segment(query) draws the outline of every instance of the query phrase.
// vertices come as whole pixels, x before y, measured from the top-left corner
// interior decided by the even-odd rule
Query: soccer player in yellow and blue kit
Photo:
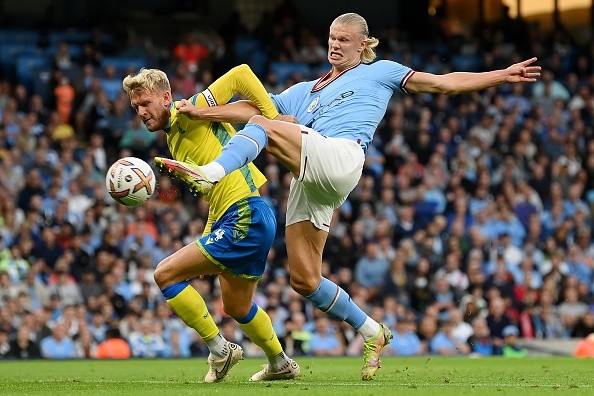
[[[300,373],[299,365],[285,354],[273,329],[269,316],[252,301],[258,281],[264,272],[266,259],[276,231],[276,221],[271,209],[259,195],[258,188],[266,182],[265,177],[251,162],[221,180],[205,197],[210,205],[206,228],[201,238],[187,245],[162,261],[155,270],[154,277],[168,303],[181,319],[200,334],[210,350],[208,361],[210,367],[205,377],[205,382],[216,382],[222,380],[232,366],[242,359],[243,352],[240,346],[226,340],[221,334],[210,314],[204,300],[187,280],[203,275],[219,274],[225,312],[236,320],[252,341],[264,350],[269,363],[249,379],[253,381],[296,378]],[[136,112],[150,132],[165,130],[169,149],[174,160],[200,165],[210,162],[220,154],[223,146],[236,134],[231,124],[194,120],[178,113],[167,76],[163,71],[155,69],[142,69],[138,74],[125,77],[122,84]],[[241,65],[233,69],[217,80],[203,92],[188,99],[194,105],[200,107],[213,106],[226,103],[238,92],[257,104],[264,115],[275,119],[279,115],[261,83],[246,65]],[[158,166],[165,169],[176,162],[158,157],[154,159]],[[185,174],[174,170],[172,176]]]

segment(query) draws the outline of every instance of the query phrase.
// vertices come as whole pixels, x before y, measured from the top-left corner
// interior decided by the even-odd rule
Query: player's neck
[[[358,61],[356,64],[348,66],[349,67],[339,68],[333,65],[331,70],[324,76],[319,79],[312,88],[312,92],[320,90],[342,75],[346,72],[352,69],[360,64]]]
[[[344,72],[357,66],[360,62],[361,61],[358,61],[352,64],[341,65],[337,66],[338,65],[333,65],[332,68],[330,75],[327,77],[331,79],[339,75]]]

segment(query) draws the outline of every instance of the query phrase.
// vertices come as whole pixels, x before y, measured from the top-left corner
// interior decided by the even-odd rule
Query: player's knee
[[[251,307],[251,302],[248,304],[243,304],[235,302],[234,303],[230,303],[223,301],[223,311],[229,316],[233,318],[243,318],[248,315]]]
[[[153,275],[155,281],[160,288],[167,286],[170,280],[170,272],[168,269],[168,258],[163,259],[156,268]]]
[[[290,282],[291,286],[296,292],[305,297],[308,296],[314,292],[319,284],[319,280],[302,277],[295,277],[291,276]]]
[[[261,115],[255,115],[250,118],[249,123],[253,123],[261,126],[265,128],[266,129],[268,119],[265,117]]]

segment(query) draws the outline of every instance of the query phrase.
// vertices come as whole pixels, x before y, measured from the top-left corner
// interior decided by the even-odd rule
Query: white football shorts
[[[310,221],[319,229],[328,232],[334,210],[340,207],[357,184],[361,176],[365,157],[364,151],[358,143],[352,140],[340,138],[325,137],[313,129],[301,126],[302,131],[301,172],[298,178],[294,177],[291,183],[287,206],[286,221],[286,226],[303,221]]]

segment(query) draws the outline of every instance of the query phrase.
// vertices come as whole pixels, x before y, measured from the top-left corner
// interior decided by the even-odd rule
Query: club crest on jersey
[[[217,229],[215,232],[215,236],[214,240],[217,241],[221,240],[222,239],[225,232],[225,230],[221,229]]]
[[[318,95],[317,97],[313,99],[313,100],[309,105],[307,109],[307,112],[310,113],[316,108],[319,102],[320,98]]]

